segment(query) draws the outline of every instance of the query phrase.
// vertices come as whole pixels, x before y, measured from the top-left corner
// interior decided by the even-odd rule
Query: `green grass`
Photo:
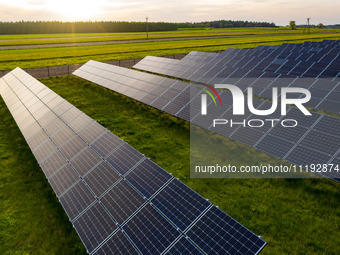
[[[57,38],[78,37],[101,36],[106,36],[129,35],[134,35],[145,34],[145,32],[126,32],[124,33],[73,33],[51,34],[28,34],[6,35],[0,35],[0,39],[26,39],[47,38]],[[154,34],[175,33],[173,34],[186,32],[187,33],[203,33],[201,32],[208,33],[223,32],[255,31],[263,31],[270,30],[274,31],[281,30],[281,31],[286,30],[290,30],[282,27],[272,28],[274,27],[250,27],[248,28],[234,28],[212,29],[207,30],[205,29],[194,29],[196,30],[188,29],[180,29],[176,31],[170,31],[150,32],[150,34]]]
[[[49,37],[48,39],[36,38],[26,38],[26,40],[22,40],[22,38],[18,40],[13,39],[11,40],[5,40],[1,41],[1,35],[0,38],[0,46],[10,46],[33,45],[56,44],[76,43],[93,42],[98,42],[134,40],[142,40],[146,39],[145,33],[133,34],[126,33],[128,34],[104,34],[100,35],[96,34],[88,36],[79,36],[62,38],[58,37]],[[188,33],[188,31],[184,31],[183,33],[169,33],[167,34],[154,32],[149,34],[149,39],[173,39],[180,38],[203,37],[226,36],[234,37],[237,36],[242,36],[257,35],[261,36],[268,35],[277,36],[275,35],[290,34],[300,34],[304,32],[301,30],[269,30],[261,31],[257,30],[249,31],[218,31],[220,30],[202,31],[200,29],[200,33]],[[313,30],[311,34],[330,34],[339,33],[340,31],[339,29],[326,29],[324,30]]]
[[[252,48],[258,45],[279,45],[283,43],[301,43],[305,41],[319,41],[325,39],[340,39],[340,34],[313,34],[295,35],[261,36],[234,38],[230,38],[183,40],[177,40],[154,42],[149,42],[122,44],[88,46],[70,47],[48,48],[13,50],[0,50],[0,70],[11,70],[18,66],[22,68],[35,68],[42,67],[84,63],[91,59],[99,61],[107,61],[129,59],[138,58],[142,58],[148,55],[159,56],[181,54],[185,54],[191,51],[215,51],[224,50],[227,48]]]
[[[340,193],[339,184],[325,179],[189,179],[189,125],[185,122],[99,86],[75,77],[56,77],[42,80],[42,82],[80,109],[137,149],[212,202],[255,233],[262,236],[268,243],[262,254],[340,254],[339,238],[340,224]],[[46,180],[2,100],[0,106],[0,151],[1,159],[0,192],[1,196],[0,245],[2,254],[84,254],[80,242],[48,185]],[[249,165],[254,162],[281,162],[275,158],[234,141],[225,138],[226,148],[225,154],[232,165],[241,162]]]
[[[257,32],[261,31],[266,32],[266,31],[277,32],[302,33],[304,29],[300,28],[292,30],[287,27],[246,27],[242,28],[231,28],[205,29],[179,29],[175,31],[169,31],[149,32],[149,34],[173,34],[194,33],[198,34],[205,33],[220,33],[243,32]],[[145,32],[121,32],[117,33],[78,33],[44,34],[34,34],[0,35],[0,40],[13,39],[11,40],[20,39],[27,39],[62,38],[92,37],[97,36],[110,36],[133,35],[145,35]],[[311,28],[310,31],[313,33],[318,33],[339,31],[339,29],[315,29]]]
[[[85,249],[62,208],[55,196],[45,177],[6,106],[2,99],[0,99],[0,116],[1,120],[0,125],[0,253],[4,255],[12,254],[86,254]]]

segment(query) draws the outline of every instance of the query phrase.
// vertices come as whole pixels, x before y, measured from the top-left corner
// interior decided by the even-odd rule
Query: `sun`
[[[54,12],[61,16],[61,18],[71,21],[89,20],[95,17],[97,13],[99,10],[99,6],[97,1],[81,0],[51,0],[53,1],[49,1],[49,9]]]

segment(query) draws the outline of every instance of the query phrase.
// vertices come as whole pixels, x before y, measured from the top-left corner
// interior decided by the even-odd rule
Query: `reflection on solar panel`
[[[187,254],[203,254],[207,252],[218,253],[222,247],[198,244],[201,238],[212,244],[216,242],[222,245],[224,238],[234,237],[233,241],[224,243],[223,249],[237,251],[235,254],[241,254],[245,248],[249,254],[258,254],[267,243],[224,213],[202,197],[93,120],[22,70],[17,68],[0,79],[0,93],[53,189],[89,254],[177,254],[181,251]],[[209,239],[207,236],[209,229],[193,231],[200,224],[205,224],[221,236]],[[208,226],[218,215],[222,215],[219,222],[220,226]]]
[[[340,40],[336,41],[326,41],[313,43],[307,42],[300,44],[286,44],[276,47],[258,47],[254,49],[228,49],[224,52],[219,54],[215,53],[192,52],[181,60],[174,61],[170,62],[164,58],[147,56],[133,67],[144,70],[211,85],[216,84],[234,84],[245,90],[249,86],[254,87],[254,94],[263,97],[271,98],[271,88],[277,86],[283,87],[297,86],[309,88],[313,99],[309,101],[307,106],[331,112],[340,113],[340,86],[339,82],[340,76]],[[264,87],[262,84],[255,83],[258,78],[268,78],[273,82]],[[242,82],[243,78],[255,78],[254,83],[245,85]],[[304,84],[297,84],[294,80],[299,77],[307,79],[299,79],[299,83],[304,82]]]
[[[233,116],[232,111],[232,105],[227,103],[232,101],[231,94],[220,90],[219,95],[223,102],[224,107],[215,107],[212,101],[207,107],[209,114],[207,118],[200,115],[200,90],[196,89],[196,95],[191,100],[189,91],[190,85],[184,82],[162,77],[133,70],[93,61],[90,61],[73,73],[78,76],[118,92],[122,90],[124,95],[128,96],[190,122],[236,140],[297,165],[317,164],[329,164],[340,150],[339,119],[316,113],[307,117],[295,108],[288,107],[286,119],[296,119],[299,124],[297,128],[283,130],[278,124],[274,127],[268,126],[254,129],[237,126],[223,128],[219,126],[211,127],[212,119],[232,119],[238,121],[252,118],[266,120],[264,116],[253,115],[249,111],[243,116]],[[139,182],[144,194],[147,198],[151,196],[147,190],[148,182],[139,180],[140,176],[131,180],[134,184]],[[255,99],[254,106],[258,109],[269,109],[271,104],[266,101]],[[340,173],[331,171],[319,173],[324,176],[339,181]],[[271,117],[281,120],[283,118],[278,112],[274,112]],[[117,168],[122,169],[123,165],[117,159]],[[120,170],[121,175],[127,170]],[[138,171],[141,166],[138,166],[135,171]],[[138,96],[141,92],[146,94]],[[130,162],[138,162],[138,159]],[[192,108],[190,113],[189,106]],[[310,156],[313,151],[313,157]]]

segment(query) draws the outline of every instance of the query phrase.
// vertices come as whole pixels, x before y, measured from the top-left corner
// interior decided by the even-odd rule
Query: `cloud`
[[[29,9],[25,8],[15,7],[4,5],[0,5],[0,13],[1,21],[19,21],[23,20],[27,21],[46,20],[57,20],[59,16],[58,14],[48,10],[44,9]]]
[[[150,21],[164,21],[185,22],[206,21],[222,19],[242,20],[263,21],[274,22],[280,25],[284,25],[288,24],[289,20],[295,20],[299,24],[304,24],[307,17],[311,18],[312,24],[320,23],[329,24],[340,23],[340,18],[338,14],[340,7],[340,2],[335,0],[314,1],[300,0],[302,1],[289,0],[285,1],[279,0],[216,0],[212,1],[204,0],[188,0],[184,1],[176,0],[171,1],[157,0],[77,0],[14,0],[9,2],[6,0],[0,0],[0,19],[8,21],[27,20],[68,20],[70,16],[65,15],[67,6],[79,6],[88,5],[89,7],[93,6],[93,10],[90,16],[83,16],[79,20],[114,20],[137,21],[144,21],[147,15]],[[68,14],[72,13],[73,9],[69,7]],[[59,4],[63,8],[52,8]],[[78,16],[74,15],[74,19]]]

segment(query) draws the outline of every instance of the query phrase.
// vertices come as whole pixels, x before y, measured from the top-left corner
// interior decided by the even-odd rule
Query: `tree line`
[[[0,22],[0,34],[43,34],[66,33],[106,33],[129,32],[146,32],[146,22],[134,22],[112,21],[65,22],[57,21],[28,21],[6,22]],[[156,31],[173,31],[179,28],[191,28],[196,29],[208,27],[217,28],[248,27],[275,27],[275,23],[263,22],[243,21],[221,20],[216,20],[218,21],[177,23],[159,22],[150,22],[147,24],[149,32]]]
[[[19,21],[17,22],[0,22],[0,34],[43,34],[66,33],[105,33],[128,32],[142,32],[146,31],[146,22],[126,22],[106,21],[102,21],[74,22],[46,21]],[[178,26],[177,23],[155,22],[148,22],[148,31],[170,31],[177,30]]]
[[[196,22],[192,23],[190,22],[182,23],[178,23],[178,28],[200,28],[204,27],[223,28],[244,27],[276,27],[275,23],[264,22],[244,21],[221,20],[220,20],[215,21]]]

